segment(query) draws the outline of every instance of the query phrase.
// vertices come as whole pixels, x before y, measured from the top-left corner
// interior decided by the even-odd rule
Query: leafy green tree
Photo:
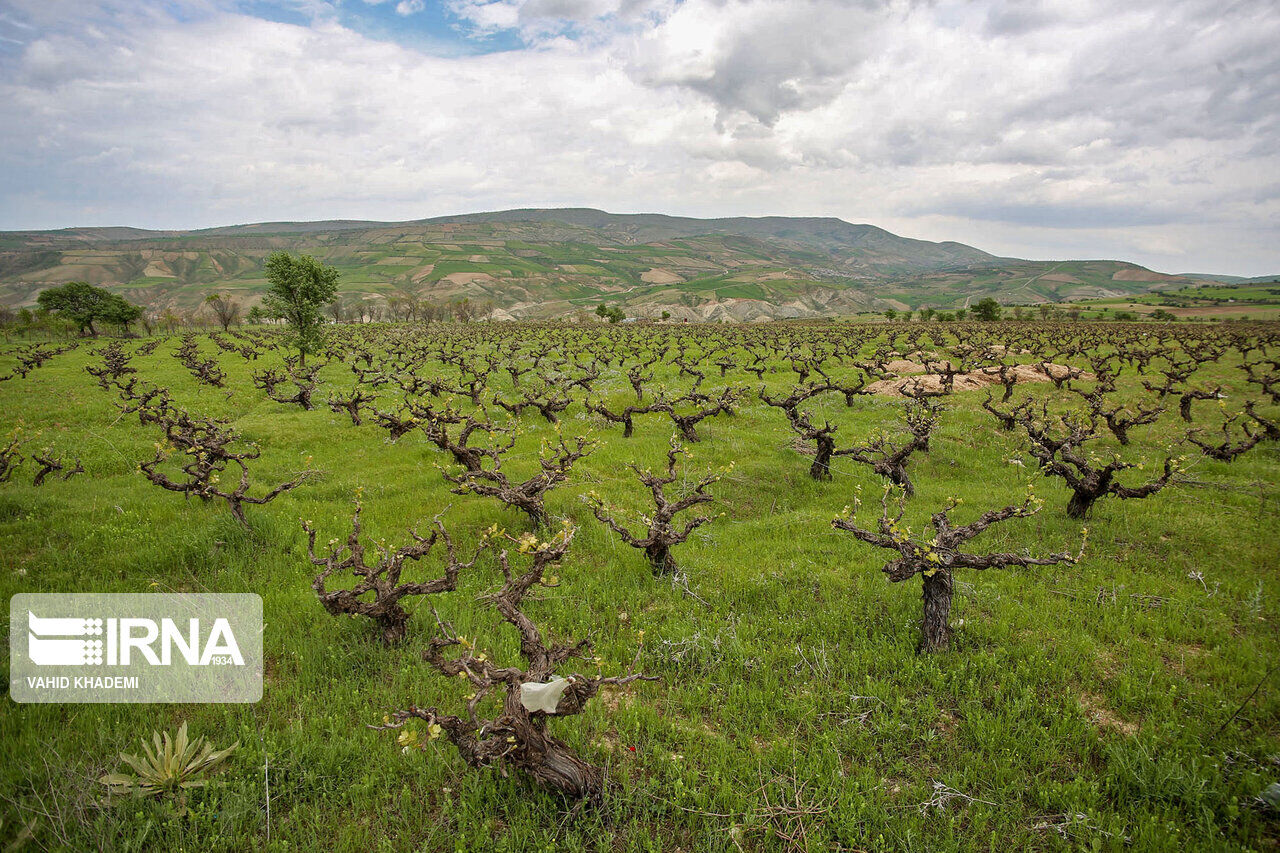
[[[883,315],[886,319],[890,321],[894,321],[899,313],[894,309],[891,308],[884,311]]]
[[[998,321],[1001,317],[1002,307],[994,298],[986,297],[973,306],[972,310],[975,317],[980,320],[987,321]]]
[[[62,286],[45,290],[38,295],[37,302],[40,307],[76,325],[80,334],[97,335],[94,320],[121,325],[127,332],[128,324],[138,319],[142,313],[141,308],[106,290],[83,281],[74,281]]]
[[[264,267],[270,287],[262,303],[270,316],[283,320],[289,325],[291,334],[290,344],[299,350],[300,366],[305,366],[306,354],[318,352],[323,339],[322,328],[325,322],[320,310],[335,299],[339,274],[335,268],[322,264],[307,254],[296,258],[284,251],[277,251],[268,256]]]
[[[930,307],[926,307],[919,310],[919,315],[921,320],[926,322],[934,318],[936,310]]]
[[[615,306],[611,307],[600,304],[597,308],[595,312],[598,316],[605,318],[612,324],[618,323],[626,318],[625,312],[620,308]]]

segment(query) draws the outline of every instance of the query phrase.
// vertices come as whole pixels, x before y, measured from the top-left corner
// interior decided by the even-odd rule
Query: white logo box
[[[262,697],[262,599],[257,594],[181,593],[129,594],[99,593],[23,594],[10,599],[10,696],[19,703],[156,703],[254,703]]]

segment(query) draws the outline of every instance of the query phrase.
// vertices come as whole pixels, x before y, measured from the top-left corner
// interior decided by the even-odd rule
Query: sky
[[[506,208],[576,206],[693,216],[832,216],[920,239],[960,241],[997,254],[1037,259],[1116,258],[1167,271],[1269,276],[1280,271],[1280,5],[1266,0],[582,0],[0,0],[0,230],[106,225],[183,229],[264,221],[333,219],[402,220]]]

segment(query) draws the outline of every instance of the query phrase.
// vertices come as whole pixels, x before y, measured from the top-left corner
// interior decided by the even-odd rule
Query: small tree
[[[211,295],[206,299],[206,303],[213,312],[223,331],[228,331],[230,326],[239,319],[242,305],[228,294],[222,293],[216,293]]]
[[[36,298],[39,307],[77,325],[79,334],[97,336],[94,320],[118,324],[127,331],[128,324],[142,316],[141,308],[106,290],[82,281],[74,281],[62,286],[45,290]]]
[[[284,320],[290,327],[290,345],[299,350],[300,364],[305,366],[305,355],[319,351],[322,341],[322,327],[325,322],[320,310],[333,300],[336,294],[339,273],[335,268],[321,264],[309,255],[296,258],[283,250],[270,254],[264,264],[270,288],[262,303],[270,316]]]
[[[979,555],[960,552],[959,547],[994,524],[1013,518],[1030,517],[1040,510],[1042,502],[1029,492],[1023,504],[985,512],[975,522],[955,528],[948,514],[962,503],[959,499],[950,498],[945,508],[931,516],[930,526],[935,534],[932,538],[913,537],[910,528],[901,524],[905,506],[905,492],[892,486],[886,486],[882,500],[882,512],[877,532],[859,527],[854,519],[860,502],[856,497],[853,508],[846,507],[843,513],[832,521],[833,527],[852,533],[859,540],[878,547],[898,552],[899,556],[881,567],[891,582],[903,582],[919,574],[923,582],[923,604],[920,652],[944,651],[949,645],[951,633],[949,618],[953,593],[953,570],[959,568],[981,570],[1014,566],[1033,566],[1077,562],[1083,554],[1084,541],[1078,554],[1058,553],[1036,558],[1027,553],[994,553]],[[890,518],[889,493],[898,491],[897,515]]]
[[[597,308],[595,312],[597,316],[607,319],[609,323],[614,324],[621,322],[626,316],[622,309],[615,306],[612,307],[601,304]]]
[[[975,317],[980,320],[985,321],[996,321],[1001,319],[1002,307],[994,298],[986,297],[973,306],[972,310]]]

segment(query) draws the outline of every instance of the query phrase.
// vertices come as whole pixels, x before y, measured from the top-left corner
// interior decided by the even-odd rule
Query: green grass
[[[1142,501],[1098,503],[1080,565],[957,575],[955,649],[939,656],[916,655],[919,583],[889,584],[879,570],[886,556],[831,529],[830,521],[861,486],[867,522],[881,483],[869,470],[837,459],[834,482],[813,482],[781,415],[752,398],[735,417],[704,420],[689,471],[737,464],[712,490],[720,517],[674,551],[700,601],[650,574],[640,555],[591,518],[579,496],[593,488],[611,503],[640,512],[643,491],[624,464],[660,465],[671,428],[661,415],[640,416],[632,440],[574,405],[563,416],[565,433],[594,432],[600,445],[547,500],[550,511],[582,525],[556,588],[530,611],[553,638],[593,638],[607,673],[623,672],[645,630],[641,667],[663,681],[609,694],[552,729],[620,783],[604,807],[576,810],[519,779],[470,771],[444,742],[406,757],[390,736],[365,727],[409,703],[461,708],[460,688],[427,670],[417,652],[431,631],[431,603],[500,661],[517,661],[514,639],[475,599],[498,578],[491,559],[465,575],[458,593],[416,604],[409,643],[393,650],[377,644],[369,625],[327,616],[316,601],[298,519],[314,520],[322,538],[346,536],[355,489],[364,487],[366,535],[396,544],[437,513],[465,546],[494,522],[519,534],[524,520],[486,499],[449,495],[435,466],[446,460],[417,433],[390,444],[378,427],[267,401],[248,375],[280,359],[219,356],[232,392],[199,387],[171,355],[177,339],[134,361],[143,378],[171,386],[180,405],[225,418],[264,448],[254,482],[276,482],[312,461],[325,475],[263,508],[249,507],[253,531],[242,531],[226,511],[153,488],[134,468],[157,440],[84,373],[90,346],[56,358],[23,379],[0,383],[1,426],[41,431],[27,450],[48,446],[83,459],[88,474],[33,489],[28,467],[0,489],[0,592],[252,591],[263,595],[267,662],[264,698],[256,705],[18,705],[6,699],[0,721],[0,844],[32,827],[26,849],[217,850],[791,850],[777,834],[804,827],[809,849],[925,850],[1032,849],[1241,850],[1275,845],[1280,825],[1251,801],[1280,774],[1280,687],[1268,682],[1215,739],[1278,656],[1280,456],[1273,442],[1232,463],[1194,462],[1189,483]],[[965,500],[959,519],[1020,499],[1032,472],[1013,464],[1020,446],[978,408],[981,392],[952,396],[930,453],[910,463],[918,490],[907,519],[916,528],[952,494]],[[219,747],[242,741],[221,786],[198,796],[184,819],[147,804],[105,805],[95,779],[154,729],[174,729],[183,720]],[[1065,488],[1036,477],[1047,508],[1034,518],[994,527],[973,543],[979,549],[1073,550],[1081,527],[1064,516]],[[840,426],[840,443],[900,423],[899,400],[826,396],[806,408]],[[1127,455],[1157,461],[1161,447],[1185,431],[1175,412],[1136,433]],[[1196,381],[1224,383],[1233,407],[1250,392],[1232,358],[1205,366]],[[548,426],[531,411],[511,467],[529,473]],[[635,396],[616,368],[595,389],[617,405]],[[339,363],[324,369],[321,392],[352,387],[351,371]],[[518,334],[563,345],[584,333],[517,327]],[[776,391],[795,379],[780,359],[765,379]],[[964,795],[936,809],[936,782]],[[796,819],[772,809],[783,801],[813,810]],[[756,387],[755,377],[734,370],[724,382]],[[1039,384],[1018,393],[1069,397]],[[1210,425],[1216,406],[1200,403],[1196,413]],[[1137,379],[1127,371],[1121,386],[1135,396]],[[747,331],[698,331],[737,340]],[[1063,814],[1084,817],[1055,831]]]

